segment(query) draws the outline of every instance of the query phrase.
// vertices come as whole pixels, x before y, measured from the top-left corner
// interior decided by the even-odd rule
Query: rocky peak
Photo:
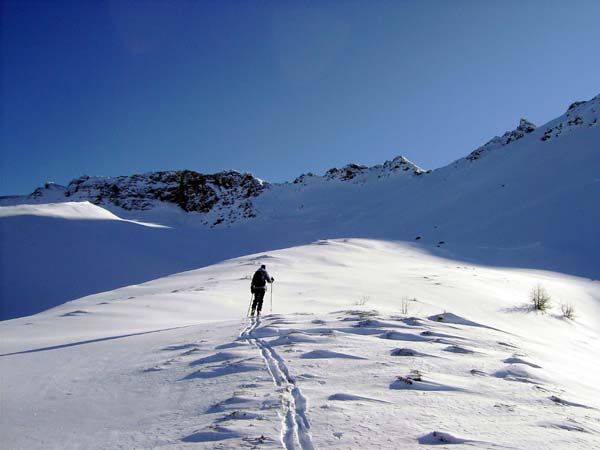
[[[398,172],[406,172],[415,175],[421,175],[430,172],[424,170],[415,164],[405,157],[401,155],[394,157],[391,161],[385,161],[381,166],[375,166],[375,168],[380,168],[381,172],[380,176],[388,175]]]
[[[507,145],[522,138],[526,135],[536,130],[536,125],[525,118],[521,118],[519,124],[515,130],[505,132],[502,136],[496,136],[482,146],[470,153],[466,158],[467,160],[474,161],[482,157],[487,152]]]

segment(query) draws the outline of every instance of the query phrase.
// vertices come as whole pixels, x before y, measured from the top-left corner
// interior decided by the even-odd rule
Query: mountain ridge
[[[0,255],[0,295],[6,302],[2,318],[29,314],[82,296],[209,265],[238,256],[311,243],[320,239],[357,238],[412,242],[433,253],[487,265],[547,270],[596,279],[600,278],[600,209],[597,205],[600,194],[600,129],[597,125],[600,96],[593,101],[575,104],[562,116],[508,143],[482,152],[474,161],[466,157],[428,173],[421,173],[404,157],[370,168],[354,164],[318,177],[307,174],[293,182],[272,184],[235,172],[219,180],[187,172],[189,177],[207,190],[177,197],[179,185],[175,172],[163,172],[170,181],[164,185],[158,176],[153,187],[128,177],[126,189],[113,194],[110,184],[100,183],[101,189],[87,177],[76,184],[80,188],[68,198],[57,185],[49,185],[39,198],[6,198],[0,207],[0,231],[4,239]],[[118,199],[124,193],[133,192],[132,200],[153,206],[147,209],[125,209],[96,194]],[[189,202],[189,208],[211,205],[207,212],[187,212],[175,203],[155,199],[163,194]],[[76,208],[72,202],[90,201],[102,204],[93,208]],[[7,207],[11,204],[32,203],[32,208]],[[36,205],[47,203],[44,211],[36,211]],[[80,210],[76,215],[61,210]],[[151,228],[140,223],[159,225]]]
[[[233,170],[222,171],[212,174],[205,174],[192,170],[174,170],[110,177],[84,175],[73,180],[65,187],[49,181],[29,195],[0,197],[0,205],[73,201],[89,201],[97,205],[115,207],[129,211],[136,210],[142,211],[154,208],[161,202],[173,203],[186,212],[211,213],[210,218],[202,221],[205,225],[215,226],[232,224],[240,220],[254,218],[258,215],[253,201],[267,190],[291,184],[303,186],[318,181],[363,183],[369,180],[398,176],[419,177],[467,161],[472,163],[523,138],[537,136],[543,142],[560,137],[563,132],[570,132],[577,128],[592,127],[598,125],[599,95],[588,101],[579,101],[572,103],[564,114],[540,127],[523,118],[515,129],[493,138],[464,157],[436,170],[424,170],[402,155],[370,167],[352,162],[340,168],[333,167],[320,176],[310,173],[302,174],[291,182],[271,183],[255,177],[250,173]]]

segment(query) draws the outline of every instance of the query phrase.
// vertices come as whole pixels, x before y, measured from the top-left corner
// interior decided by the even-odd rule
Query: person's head
[[[260,266],[260,269],[266,270],[266,264],[265,266],[264,264]]]

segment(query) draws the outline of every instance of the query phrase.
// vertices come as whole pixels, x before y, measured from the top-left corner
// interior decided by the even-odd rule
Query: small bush
[[[370,297],[365,295],[362,295],[359,300],[354,304],[357,306],[362,306],[366,305],[366,304],[370,299]]]
[[[400,307],[400,313],[403,315],[408,315],[410,310],[410,302],[417,302],[417,298],[408,299],[410,298],[406,297],[402,299]]]
[[[575,318],[575,310],[572,304],[561,304],[561,308],[562,316],[565,318],[572,320]]]
[[[400,312],[403,315],[408,315],[409,309],[409,300],[406,298],[404,298],[401,303]]]
[[[544,287],[539,284],[532,290],[531,297],[531,301],[535,310],[542,311],[546,311],[550,306],[550,302],[551,298],[548,294]]]

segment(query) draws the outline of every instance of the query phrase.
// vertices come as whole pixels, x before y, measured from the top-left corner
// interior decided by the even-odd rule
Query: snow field
[[[600,441],[600,403],[597,398],[600,289],[598,282],[549,272],[487,267],[432,255],[423,248],[399,242],[352,239],[339,239],[232,259],[219,264],[83,298],[35,315],[0,323],[0,372],[2,376],[3,417],[0,432],[7,448],[113,449],[150,448],[422,448],[436,444],[453,444],[452,448],[594,448]],[[274,277],[273,314],[269,314],[270,293],[265,298],[264,317],[257,321],[240,319],[248,310],[250,276],[262,262]],[[540,282],[553,297],[554,307],[544,314],[532,312],[528,304],[529,291]],[[577,308],[574,322],[560,317],[559,302],[568,300]]]

